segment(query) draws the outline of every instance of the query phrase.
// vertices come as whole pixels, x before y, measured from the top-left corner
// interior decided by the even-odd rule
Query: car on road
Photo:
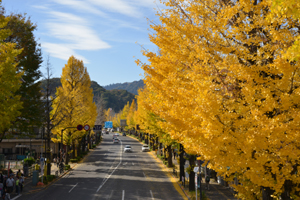
[[[118,137],[120,135],[118,134],[114,134],[113,137],[113,139]]]
[[[130,145],[126,145],[124,149],[124,152],[132,152],[132,149]]]
[[[113,143],[119,143],[119,139],[118,138],[114,138],[116,139],[113,139]]]
[[[150,151],[149,146],[145,144],[142,146],[142,152],[149,151]]]
[[[126,133],[124,132],[123,131],[122,136],[126,136]]]

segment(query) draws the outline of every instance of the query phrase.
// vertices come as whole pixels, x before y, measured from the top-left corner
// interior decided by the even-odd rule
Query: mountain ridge
[[[138,93],[138,89],[142,88],[144,87],[144,83],[142,79],[140,80],[131,82],[119,83],[110,84],[105,86],[102,86],[103,88],[107,90],[120,89],[126,90],[131,93],[137,95]]]
[[[107,90],[103,87],[99,85],[96,81],[91,81],[91,87],[93,90],[94,97],[101,97],[102,100],[103,98],[105,110],[106,109],[111,108],[117,113],[126,105],[129,100],[130,104],[135,98],[134,94],[122,89],[117,89]],[[56,88],[61,86],[60,78],[53,78],[49,80],[51,81],[50,91],[53,93],[51,94],[55,96]],[[43,80],[39,82],[41,82],[41,86],[42,92],[44,92],[46,88],[46,81],[48,80]]]

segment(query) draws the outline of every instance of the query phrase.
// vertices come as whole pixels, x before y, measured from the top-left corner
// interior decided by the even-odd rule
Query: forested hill
[[[117,114],[125,105],[129,100],[130,104],[135,97],[135,95],[125,90],[120,89],[108,90],[107,90],[100,86],[97,82],[93,81],[91,83],[91,87],[93,91],[95,97],[97,96],[101,97],[104,101],[104,102],[105,109],[112,108]],[[61,86],[60,78],[52,78],[51,81],[51,86],[50,90],[54,95],[56,91],[56,88]],[[42,91],[45,91],[46,87],[46,80],[42,80],[41,83]]]
[[[102,86],[107,90],[120,89],[127,90],[127,91],[136,95],[138,94],[137,92],[139,88],[143,88],[144,87],[144,83],[143,80],[139,80],[139,81],[128,82],[122,83],[111,84],[106,86]]]

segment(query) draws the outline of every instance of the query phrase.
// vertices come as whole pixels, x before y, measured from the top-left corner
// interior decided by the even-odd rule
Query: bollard
[[[37,171],[33,171],[32,181],[32,185],[35,186],[36,186],[39,180],[39,172]]]

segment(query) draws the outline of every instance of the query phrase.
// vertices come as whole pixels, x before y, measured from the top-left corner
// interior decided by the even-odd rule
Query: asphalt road
[[[24,195],[17,199],[44,200],[80,200],[84,199],[95,200],[109,199],[114,200],[125,200],[129,199],[150,200],[181,200],[183,199],[177,191],[165,173],[161,171],[156,160],[148,152],[141,152],[142,145],[137,141],[126,136],[118,136],[121,141],[119,144],[113,144],[112,139],[112,133],[104,135],[104,139],[100,145],[85,158],[84,162],[79,164],[68,174],[54,183],[45,190],[32,194]],[[132,146],[133,153],[124,153],[123,150],[127,144]]]

